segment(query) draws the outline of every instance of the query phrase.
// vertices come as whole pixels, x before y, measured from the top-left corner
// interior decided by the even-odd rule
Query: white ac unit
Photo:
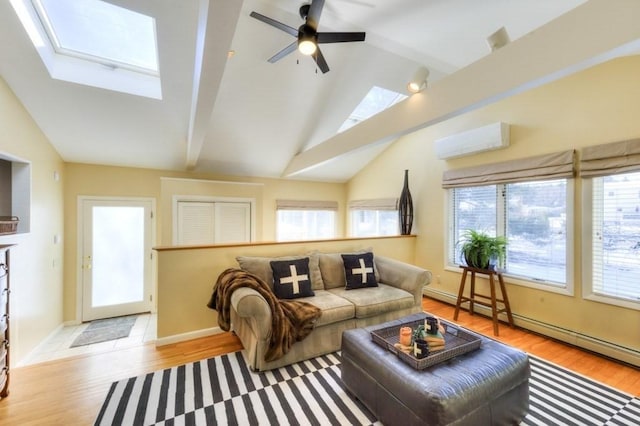
[[[435,141],[435,146],[436,154],[438,159],[449,159],[486,151],[504,148],[509,146],[509,124],[500,122],[499,122],[442,138]]]

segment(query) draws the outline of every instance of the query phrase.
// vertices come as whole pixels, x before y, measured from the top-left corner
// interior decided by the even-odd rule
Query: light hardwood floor
[[[82,355],[13,369],[11,373],[10,396],[0,402],[0,425],[89,425],[93,423],[111,383],[115,381],[241,349],[241,345],[236,337],[229,333],[156,348],[152,343],[134,347],[95,354]],[[499,340],[632,394],[640,397],[640,369],[620,364],[523,330],[510,328],[501,323]],[[457,323],[492,337],[492,324],[490,320],[478,315],[472,316],[462,311]],[[453,306],[425,298],[422,303],[425,310],[448,320],[453,318]]]

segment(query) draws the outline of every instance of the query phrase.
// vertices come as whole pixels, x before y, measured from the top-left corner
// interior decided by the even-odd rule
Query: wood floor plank
[[[10,396],[0,401],[0,422],[3,426],[44,425],[89,425],[93,423],[112,382],[123,379],[242,349],[239,341],[231,332],[157,348],[152,343],[134,347],[63,359],[12,369],[11,374]],[[632,394],[640,397],[640,370],[595,355],[521,329],[510,329],[501,323],[499,340],[551,361]],[[459,324],[491,337],[493,332],[491,320],[478,315],[471,316],[462,311],[458,320]],[[447,320],[453,319],[453,307],[431,299],[423,298],[423,309]]]
[[[470,315],[466,310],[461,310],[458,317],[457,323],[463,326],[512,346],[517,347],[529,353],[633,395],[640,397],[640,368],[624,364],[558,341],[517,327],[511,328],[505,323],[500,323],[499,336],[494,336],[491,319],[478,314]],[[424,310],[449,321],[453,321],[454,306],[424,296],[422,305]]]

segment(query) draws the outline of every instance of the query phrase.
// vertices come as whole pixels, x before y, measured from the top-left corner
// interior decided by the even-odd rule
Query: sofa
[[[294,344],[283,357],[265,362],[264,355],[267,350],[271,331],[271,311],[264,297],[252,288],[239,288],[232,293],[230,313],[231,329],[240,339],[243,345],[243,354],[250,368],[255,371],[269,370],[340,350],[343,331],[382,323],[421,311],[422,289],[431,282],[431,273],[424,269],[386,257],[376,256],[369,250],[347,253],[328,253],[312,252],[305,255],[273,258],[267,257],[237,257],[240,268],[257,276],[272,286],[274,285],[274,272],[272,264],[303,259],[308,265],[308,273],[312,296],[298,297],[303,301],[308,302],[320,308],[322,312],[311,333],[304,339]],[[359,276],[350,273],[366,270],[357,266],[365,263],[356,263],[354,268],[345,268],[346,262],[364,262],[359,258],[365,256],[373,262],[373,268],[366,268],[367,273],[362,275],[362,287]],[[352,289],[348,284],[354,281],[357,287]],[[368,284],[364,284],[366,275]]]

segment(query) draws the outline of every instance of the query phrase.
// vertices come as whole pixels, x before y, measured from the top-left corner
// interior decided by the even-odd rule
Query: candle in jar
[[[412,330],[410,327],[401,327],[400,330],[399,342],[403,345],[406,346],[411,346]]]

